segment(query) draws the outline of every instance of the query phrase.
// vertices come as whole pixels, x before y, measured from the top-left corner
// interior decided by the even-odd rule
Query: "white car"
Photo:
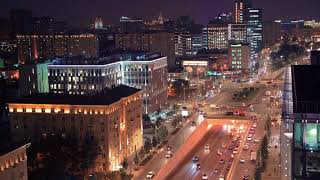
[[[203,174],[202,176],[202,180],[207,180],[208,178],[207,174]]]
[[[205,150],[209,150],[210,149],[210,145],[208,144],[205,145]]]
[[[220,175],[219,180],[224,180],[224,175]]]
[[[245,159],[242,157],[239,159],[240,163],[245,163]]]
[[[237,151],[235,150],[234,149],[233,154],[237,154]]]
[[[247,137],[247,141],[251,141],[253,139],[251,137]]]
[[[148,173],[146,177],[148,179],[152,179],[154,177],[154,173],[155,172],[152,171],[148,172]]]
[[[255,129],[257,126],[257,124],[255,123],[252,125]]]
[[[168,151],[166,154],[166,158],[168,158],[172,157],[172,155],[171,151]]]
[[[259,143],[259,139],[255,139],[254,142],[255,143]]]
[[[244,145],[243,151],[244,150],[249,150],[249,146],[248,145]]]

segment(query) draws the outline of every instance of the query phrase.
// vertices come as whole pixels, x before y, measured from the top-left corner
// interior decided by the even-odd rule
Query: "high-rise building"
[[[133,156],[143,146],[142,127],[142,99],[141,90],[123,85],[109,89],[105,89],[99,93],[92,95],[47,94],[37,94],[8,101],[8,105],[12,137],[14,142],[25,140],[32,142],[37,142],[49,136],[53,135],[68,138],[76,139],[79,144],[89,140],[96,148],[99,155],[95,157],[94,164],[90,165],[88,174],[98,172],[102,173],[119,170],[119,165],[125,157]],[[0,167],[2,165],[0,159]]]
[[[262,10],[260,9],[256,9],[250,8],[248,9],[247,10],[247,14],[248,18],[247,25],[247,35],[248,43],[250,44],[251,54],[251,58],[250,67],[252,67],[257,61],[258,57],[258,53],[261,51],[262,47],[262,42],[263,44],[262,37],[263,30],[262,27]]]
[[[236,71],[240,71],[243,73],[247,73],[249,68],[250,52],[250,48],[249,44],[243,43],[230,43],[228,50],[228,58],[229,68],[232,70]]]
[[[57,59],[53,61],[53,63],[48,65],[49,77],[49,92],[54,93],[85,94],[93,94],[100,91],[106,87],[118,86],[119,84],[123,84],[140,89],[143,89],[143,113],[147,114],[155,111],[162,107],[166,104],[167,98],[167,58],[160,55],[160,53],[154,53],[136,52],[138,53],[119,54],[93,60],[75,57],[70,59]]]
[[[47,63],[40,63],[36,64],[29,64],[21,65],[19,68],[19,85],[20,95],[23,96],[30,95],[34,93],[47,93],[49,92],[48,79],[48,72]]]
[[[175,53],[174,38],[174,34],[172,33],[161,31],[143,31],[145,32],[125,33],[116,34],[116,48],[119,48],[125,50],[141,51],[156,52],[161,52],[162,55],[167,57],[168,63],[168,68],[171,69],[175,67]]]
[[[31,31],[35,34],[50,34],[54,33],[54,26],[55,20],[51,17],[42,17],[38,18],[37,17],[33,18],[33,31]]]
[[[134,32],[138,32],[145,29],[145,27],[144,23],[142,19],[130,19],[132,18],[122,16],[120,19],[120,32],[123,33]]]
[[[318,179],[320,176],[319,161],[320,163],[320,127],[319,123],[320,107],[320,95],[316,90],[320,88],[320,66],[308,65],[300,65],[296,66],[292,66],[292,90],[293,114],[290,115],[293,124],[291,136],[291,141],[284,142],[287,146],[291,142],[292,151],[287,152],[290,157],[284,160],[292,164],[281,168],[285,168],[283,172],[292,179],[299,180]],[[290,174],[286,171],[288,167],[290,171],[291,170]],[[287,165],[284,162],[283,165]]]
[[[199,33],[201,34],[192,34],[191,39],[192,43],[191,41],[192,45],[191,43],[192,48],[191,46],[192,51],[192,55],[196,55],[199,50],[203,49],[203,34]]]
[[[263,46],[265,47],[269,47],[273,45],[278,42],[281,38],[281,23],[273,21],[264,21],[263,24]]]
[[[57,57],[75,56],[96,57],[98,56],[99,45],[97,36],[94,34],[90,34],[87,33],[83,34],[75,34],[53,35],[16,35],[17,42],[17,46],[18,60],[20,64],[30,63],[34,63],[40,59],[47,59]]]
[[[178,56],[191,55],[192,53],[192,36],[190,32],[189,31],[185,31],[183,32],[175,32],[174,35],[174,43],[175,55]]]
[[[247,21],[246,17],[247,19],[246,9],[251,8],[252,8],[252,5],[251,0],[235,0],[234,5],[234,22],[237,23],[244,23]]]
[[[28,180],[27,161],[27,154],[26,150],[30,145],[31,144],[26,144],[11,151],[4,154],[0,154],[0,179],[5,180],[13,179],[18,180]]]
[[[215,23],[213,24],[208,24],[207,27],[204,27],[203,31],[204,47],[207,49],[227,49],[228,47],[228,24],[224,23]]]
[[[96,18],[94,22],[94,29],[103,29],[103,23],[102,18]]]
[[[238,24],[230,23],[232,24],[228,24],[228,40],[231,41],[241,42],[243,43],[247,42],[247,28],[246,24]]]

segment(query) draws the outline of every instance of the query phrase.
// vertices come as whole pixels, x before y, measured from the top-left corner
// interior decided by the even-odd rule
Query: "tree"
[[[129,165],[127,157],[125,157],[121,164],[124,169],[127,169]]]
[[[138,165],[140,160],[138,155],[139,154],[135,153],[135,157],[134,157],[133,161],[135,165]]]
[[[145,152],[144,148],[141,148],[139,152],[139,157],[142,158],[144,157],[145,153]]]
[[[142,117],[144,122],[150,122],[151,120],[148,114],[143,114],[143,116]]]
[[[156,128],[159,128],[161,126],[161,122],[162,118],[160,117],[158,117],[155,124]]]
[[[147,153],[151,150],[152,146],[150,138],[146,138],[144,145],[144,148]]]
[[[166,126],[160,126],[156,131],[156,135],[159,140],[162,141],[166,139],[164,138],[166,138],[168,134],[168,130],[167,130]]]
[[[155,147],[157,146],[159,142],[158,143],[158,139],[154,136],[153,135],[152,142],[152,146]]]

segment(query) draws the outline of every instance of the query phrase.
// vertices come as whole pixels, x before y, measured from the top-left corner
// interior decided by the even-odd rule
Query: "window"
[[[45,113],[45,108],[43,108],[41,109],[42,113]]]

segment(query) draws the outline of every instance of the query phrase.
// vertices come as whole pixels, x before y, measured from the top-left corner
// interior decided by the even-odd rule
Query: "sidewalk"
[[[279,168],[280,160],[280,138],[279,140],[280,127],[275,125],[272,127],[271,128],[271,136],[269,140],[269,143],[271,146],[272,147],[268,148],[269,154],[269,156],[267,160],[267,164],[266,169],[264,173],[262,173],[262,179],[265,180],[279,180],[280,178],[280,166]]]

